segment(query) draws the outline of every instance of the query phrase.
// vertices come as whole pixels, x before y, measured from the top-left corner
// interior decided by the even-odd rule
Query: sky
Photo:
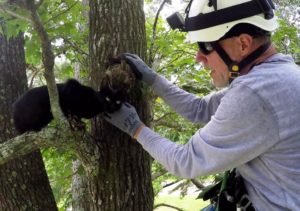
[[[181,10],[183,11],[185,8],[186,3],[182,3],[182,1],[180,0],[172,0],[172,4],[171,5],[167,3],[164,5],[163,9],[160,14],[163,18],[165,18],[178,11]],[[149,11],[155,15],[162,1],[158,1],[160,2],[158,3],[145,4],[144,9],[146,14],[148,14]]]

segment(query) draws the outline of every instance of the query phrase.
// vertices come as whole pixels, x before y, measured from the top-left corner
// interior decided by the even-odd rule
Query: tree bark
[[[82,168],[83,168],[81,162],[78,160],[76,160],[72,162],[72,169],[74,173],[72,177],[72,210],[78,211],[82,211],[89,210],[90,204],[91,204],[87,186],[88,180],[85,174],[81,174],[79,173]]]
[[[151,160],[149,156],[136,141],[99,118],[94,120],[92,125],[93,134],[97,141],[100,150],[99,173],[91,178],[89,178],[89,188],[93,202],[91,205],[90,210],[114,211],[119,210],[153,210],[153,195],[150,166]],[[130,52],[138,54],[140,57],[145,59],[146,52],[145,20],[143,10],[143,0],[137,0],[133,1],[125,0],[116,0],[112,1],[100,0],[90,0],[90,56],[91,82],[95,89],[99,87],[106,68],[107,62],[109,57],[115,56],[122,52]],[[141,87],[137,84],[136,89],[128,101],[136,107],[139,114],[144,123],[148,124],[150,117],[150,111],[146,96],[142,96],[141,91]]]
[[[90,197],[88,191],[88,180],[85,174],[79,173],[82,168],[82,164],[81,163],[78,159],[72,162],[72,169],[73,173],[72,180],[72,209],[78,211],[90,210],[89,209],[91,203],[90,201]],[[89,23],[88,25],[89,19],[89,11],[85,9],[82,13],[82,14],[87,21],[85,22],[87,23],[78,26],[80,30],[79,31],[83,33],[87,28],[88,30]],[[74,78],[75,78],[80,81],[80,77],[81,65],[78,61],[74,65]],[[81,4],[82,4],[83,8],[88,8],[89,4],[89,0],[82,0]]]
[[[0,166],[0,210],[57,210],[56,205],[45,169],[40,151],[36,151],[27,155],[11,161],[5,164]],[[25,67],[24,44],[24,39],[21,33],[17,37],[8,39],[4,36],[0,35],[0,108],[0,142],[11,139],[12,137],[16,136],[16,132],[13,128],[12,121],[12,104],[19,96],[27,90],[27,83]]]

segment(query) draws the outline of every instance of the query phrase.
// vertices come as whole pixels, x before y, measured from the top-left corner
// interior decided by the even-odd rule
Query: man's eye
[[[209,52],[213,51],[213,48],[211,44],[209,43],[205,43],[205,47],[208,52]]]
[[[116,104],[121,104],[121,101],[116,101]]]
[[[214,50],[212,44],[208,42],[198,42],[198,45],[199,49],[201,52],[202,53],[205,55],[208,55],[209,54]]]
[[[111,101],[109,97],[107,97],[104,99],[108,102],[110,102]]]

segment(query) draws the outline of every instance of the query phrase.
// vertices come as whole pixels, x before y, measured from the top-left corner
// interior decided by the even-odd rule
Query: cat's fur
[[[112,112],[118,110],[121,106],[121,104],[124,100],[124,90],[115,90],[108,87],[104,87],[98,92],[89,87],[83,85],[73,79],[69,79],[66,83],[58,84],[57,85],[59,96],[59,101],[62,111],[67,118],[71,118],[75,117],[77,119],[85,118],[89,119],[95,116],[101,112]],[[48,91],[46,86],[41,86],[30,90],[20,97],[14,104],[13,118],[15,127],[20,134],[29,131],[39,131],[49,123],[53,118],[52,114],[50,110],[50,105]]]

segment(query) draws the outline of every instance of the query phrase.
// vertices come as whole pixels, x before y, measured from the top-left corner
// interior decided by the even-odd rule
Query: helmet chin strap
[[[241,70],[245,67],[250,64],[254,61],[260,56],[268,49],[271,44],[271,42],[267,42],[263,44],[257,49],[245,58],[240,62],[239,63],[235,61],[232,60],[225,51],[217,42],[213,42],[212,45],[212,46],[216,51],[225,63],[227,65],[229,73],[229,84],[236,78],[239,76],[240,76],[240,70]]]

